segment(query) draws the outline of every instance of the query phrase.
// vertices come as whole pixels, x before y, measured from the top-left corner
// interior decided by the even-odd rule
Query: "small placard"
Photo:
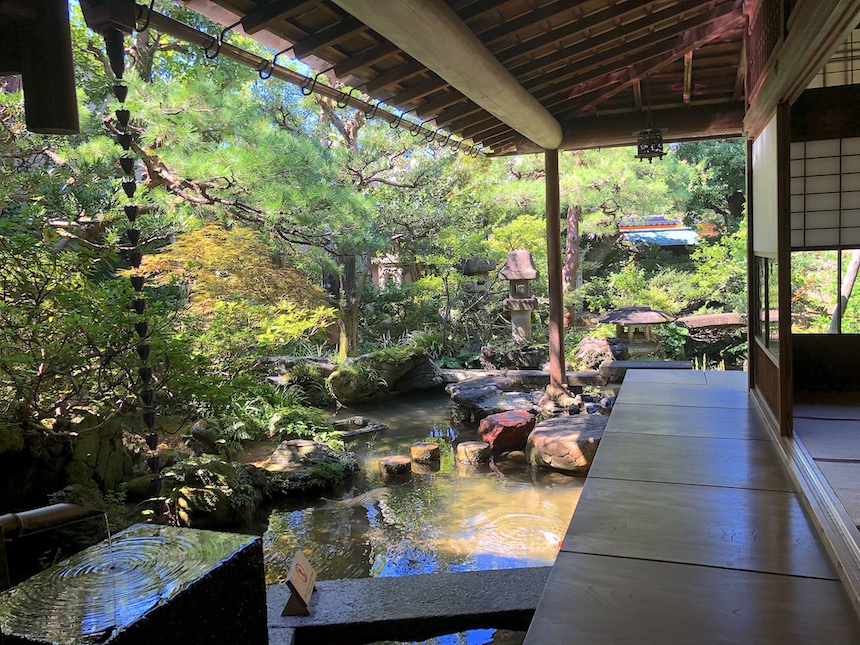
[[[295,615],[309,615],[308,605],[312,595],[317,574],[313,567],[303,552],[299,550],[292,564],[287,579],[287,585],[290,589],[291,593],[290,597],[282,612],[282,616]]]

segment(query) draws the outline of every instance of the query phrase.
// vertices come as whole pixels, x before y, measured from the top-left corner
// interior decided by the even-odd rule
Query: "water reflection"
[[[483,570],[547,565],[553,562],[581,490],[582,480],[567,477],[542,479],[521,463],[500,464],[501,472],[476,472],[467,477],[459,476],[452,460],[437,473],[414,475],[411,482],[397,486],[385,487],[378,473],[378,460],[386,455],[408,454],[411,443],[428,437],[433,427],[447,428],[450,418],[446,393],[404,396],[376,406],[363,406],[349,411],[389,425],[390,430],[352,444],[363,470],[350,489],[343,492],[344,503],[320,501],[283,507],[272,511],[264,538],[268,584],[283,583],[295,552],[301,548],[319,571],[320,579],[397,576],[446,571]],[[474,432],[459,436],[456,440],[475,440]]]

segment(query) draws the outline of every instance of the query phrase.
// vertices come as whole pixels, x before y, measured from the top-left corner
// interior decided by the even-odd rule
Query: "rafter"
[[[301,13],[317,4],[317,0],[273,0],[254,11],[242,17],[242,28],[248,35],[252,35],[268,27],[276,21]]]
[[[738,99],[742,98],[744,94],[745,84],[746,58],[746,53],[745,48],[743,48],[738,66],[733,94],[733,98]]]
[[[425,118],[434,118],[438,125],[449,122],[462,116],[471,114],[480,113],[488,114],[479,106],[458,93],[451,93],[454,95],[447,95],[437,100],[430,101],[417,107],[416,110],[416,115]],[[443,112],[442,108],[443,103],[445,108]]]
[[[683,102],[687,105],[690,104],[692,92],[692,73],[693,51],[691,50],[684,55],[683,95],[682,93]]]
[[[406,80],[415,76],[426,70],[424,65],[414,60],[410,60],[370,80],[361,87],[368,95],[378,91],[401,83]]]
[[[540,69],[540,65],[546,67],[562,62],[591,48],[617,40],[622,40],[637,32],[647,33],[678,20],[678,15],[690,11],[701,10],[701,2],[686,0],[672,12],[659,11],[652,14],[644,13],[638,20],[630,20],[633,16],[654,3],[642,0],[633,0],[610,7],[606,10],[524,42],[510,49],[498,51],[496,54],[503,63],[510,66],[515,76],[519,77]],[[575,36],[580,36],[576,43],[567,47],[559,48],[558,43],[571,40]],[[553,47],[552,51],[540,56],[538,53],[542,47]],[[524,55],[528,60],[515,66],[514,61]]]
[[[585,97],[570,110],[575,114],[583,113],[631,86],[636,82],[662,69],[687,53],[701,46],[743,22],[743,16],[739,11],[742,7],[742,1],[731,3],[737,11],[727,13],[721,10],[716,10],[711,13],[720,15],[707,25],[689,31],[679,38],[676,43],[656,60],[636,64],[611,75],[595,78],[580,84],[570,93],[570,98]],[[615,85],[612,89],[605,91],[607,85]]]
[[[307,38],[296,43],[293,48],[294,56],[300,59],[312,54],[319,50],[332,45],[350,36],[368,30],[365,25],[351,16],[342,16],[341,22],[320,31]]]
[[[388,42],[373,46],[359,54],[350,57],[346,60],[336,65],[333,71],[336,76],[342,78],[361,68],[370,66],[400,51],[398,47]]]
[[[430,79],[417,84],[398,94],[391,98],[388,102],[394,105],[403,105],[411,103],[432,93],[447,86],[447,83],[442,82],[442,87],[439,86],[439,78],[433,73]]]
[[[698,12],[693,16],[679,22],[676,15],[657,23],[664,28],[657,30],[643,29],[641,23],[632,24],[613,34],[606,34],[601,38],[595,38],[563,51],[569,51],[573,57],[569,59],[553,57],[555,64],[567,61],[570,72],[555,74],[547,74],[547,65],[537,70],[530,70],[530,74],[541,72],[534,78],[528,81],[522,81],[524,86],[533,93],[547,87],[562,85],[569,87],[571,83],[580,82],[576,79],[598,68],[605,69],[609,63],[620,61],[625,63],[635,56],[638,59],[658,49],[662,50],[667,49],[663,43],[680,37],[687,32],[708,24],[721,17],[738,13],[739,1],[723,3],[710,12]],[[683,14],[701,7],[701,3],[693,0],[686,0],[680,7],[687,9]],[[618,41],[617,46],[601,51],[594,51],[598,44],[605,44]],[[527,68],[521,67],[512,71],[519,78],[523,78]],[[625,38],[619,38],[617,34],[622,34]],[[577,59],[584,54],[585,58]]]

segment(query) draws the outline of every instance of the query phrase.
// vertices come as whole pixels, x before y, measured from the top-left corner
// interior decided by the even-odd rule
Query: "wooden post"
[[[564,339],[563,335],[564,319],[562,265],[560,230],[560,204],[558,150],[545,150],[546,182],[546,229],[549,296],[549,341],[550,385],[563,388],[566,384],[566,374],[564,356]]]
[[[781,102],[777,107],[777,175],[778,187],[777,206],[778,218],[777,251],[778,262],[777,267],[779,320],[778,324],[779,334],[778,345],[779,349],[780,431],[783,436],[791,436],[793,432],[793,407],[794,391],[793,368],[792,319],[791,256],[790,237],[791,233],[790,194],[791,110],[787,102]]]

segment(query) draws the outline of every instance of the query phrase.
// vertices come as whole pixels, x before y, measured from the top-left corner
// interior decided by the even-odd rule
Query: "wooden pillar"
[[[793,435],[793,349],[791,323],[792,299],[793,294],[791,286],[791,256],[790,237],[791,233],[790,192],[791,110],[788,102],[781,102],[777,108],[777,129],[778,223],[777,245],[778,253],[777,275],[778,283],[779,336],[780,418],[780,431],[783,436]]]
[[[566,386],[566,372],[565,368],[563,327],[564,317],[562,263],[560,232],[560,206],[558,150],[545,150],[546,186],[546,230],[549,297],[549,343],[550,385],[561,387]]]

